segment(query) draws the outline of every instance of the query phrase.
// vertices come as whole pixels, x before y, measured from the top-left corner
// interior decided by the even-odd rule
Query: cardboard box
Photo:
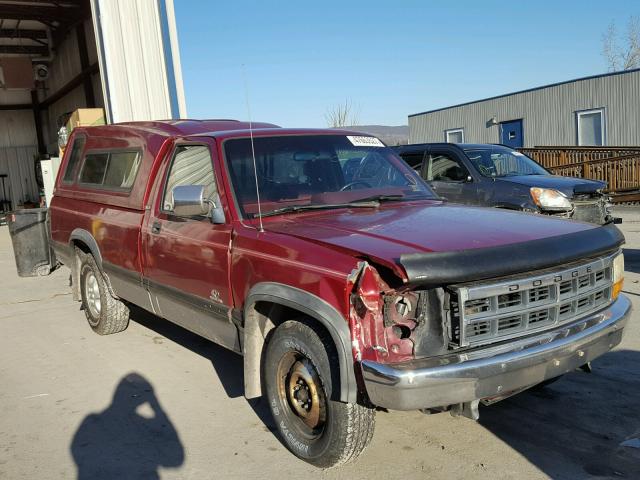
[[[82,108],[74,111],[66,124],[67,132],[69,135],[75,127],[82,126],[88,126],[105,125],[105,119],[104,110],[101,108]]]

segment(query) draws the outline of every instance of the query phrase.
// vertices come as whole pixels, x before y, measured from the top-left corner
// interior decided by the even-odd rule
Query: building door
[[[501,143],[512,148],[520,148],[524,146],[523,132],[522,123],[522,119],[505,122],[500,123],[501,131],[501,138],[500,143]]]

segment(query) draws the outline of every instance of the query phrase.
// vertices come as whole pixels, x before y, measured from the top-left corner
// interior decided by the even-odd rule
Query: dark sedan
[[[396,152],[421,175],[438,195],[452,202],[466,204],[542,213],[594,223],[603,224],[614,221],[610,214],[609,198],[603,193],[607,183],[594,180],[553,175],[529,157],[511,148],[502,145],[431,143],[395,147]]]

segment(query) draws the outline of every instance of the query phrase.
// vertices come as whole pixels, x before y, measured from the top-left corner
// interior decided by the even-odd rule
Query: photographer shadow
[[[210,341],[175,324],[156,316],[149,312],[131,305],[131,319],[141,325],[208,360],[211,364],[227,396],[232,399],[244,397],[244,369],[242,356]],[[273,421],[269,407],[263,397],[246,401],[267,430],[275,433],[277,429]]]
[[[151,479],[159,479],[158,467],[178,467],[184,463],[185,454],[178,433],[157,399],[152,386],[145,378],[136,373],[131,373],[122,378],[115,390],[112,402],[104,411],[87,415],[75,434],[70,448],[72,456],[77,466],[79,480],[91,480],[122,478]]]

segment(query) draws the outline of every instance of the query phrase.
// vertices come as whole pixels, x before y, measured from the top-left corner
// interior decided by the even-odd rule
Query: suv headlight
[[[544,210],[567,211],[571,210],[573,207],[570,200],[565,195],[559,191],[554,189],[541,188],[537,187],[531,187],[530,192],[532,199],[537,206]]]
[[[612,299],[616,300],[622,290],[623,286],[624,278],[624,255],[621,253],[614,258],[612,266],[612,278],[613,282],[612,291]]]

